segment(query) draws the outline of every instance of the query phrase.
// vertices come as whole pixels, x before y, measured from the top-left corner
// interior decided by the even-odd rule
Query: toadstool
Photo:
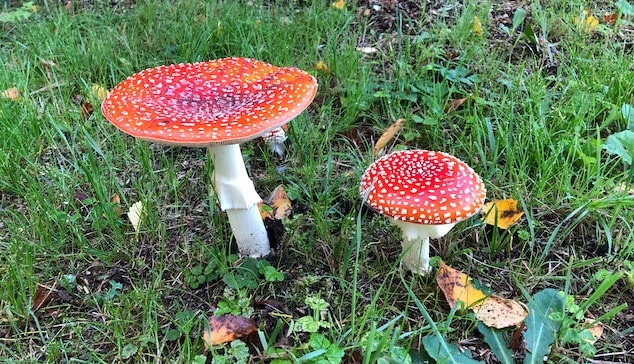
[[[270,254],[270,243],[257,206],[261,199],[247,173],[238,144],[253,139],[284,125],[307,108],[314,98],[317,88],[317,83],[314,77],[304,71],[291,67],[278,67],[256,60],[245,58],[226,58],[205,62],[168,65],[144,70],[131,76],[117,85],[101,105],[102,114],[120,130],[142,140],[172,145],[209,148],[214,167],[214,184],[221,209],[226,212],[240,252],[243,256],[260,257]]]
[[[455,224],[477,213],[484,203],[486,192],[483,182],[470,166],[447,153],[421,150],[406,150],[389,154],[372,163],[361,177],[360,191],[369,206],[380,213],[393,219],[394,223],[402,229],[402,245],[404,253],[402,263],[407,269],[422,274],[429,273],[429,238],[439,238],[448,233]]]

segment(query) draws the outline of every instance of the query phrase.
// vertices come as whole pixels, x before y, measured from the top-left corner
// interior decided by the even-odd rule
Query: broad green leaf
[[[138,347],[135,345],[130,343],[123,347],[121,354],[121,358],[125,360],[129,359],[138,352]]]
[[[503,364],[514,364],[513,354],[507,344],[504,334],[506,330],[495,329],[487,326],[482,322],[480,320],[477,324],[478,331],[483,334],[485,343],[489,346],[491,350],[495,355],[499,362]]]
[[[603,146],[603,148],[609,153],[619,155],[625,164],[631,165],[634,154],[634,131],[630,130],[625,130],[611,135],[607,139]]]
[[[526,347],[526,356],[524,360],[524,364],[543,363],[543,359],[550,351],[550,346],[554,343],[560,324],[554,321],[550,317],[552,313],[562,313],[564,309],[564,299],[553,289],[545,289],[535,294],[532,299],[528,304],[529,310],[529,314],[525,321],[526,329],[524,336]]]
[[[619,0],[616,2],[616,6],[623,15],[632,16],[634,16],[634,5],[630,4],[627,0]]]
[[[515,12],[512,23],[512,32],[514,32],[524,23],[526,16],[526,12],[527,11],[522,8],[518,8]]]
[[[468,356],[467,353],[461,351],[456,345],[447,343],[442,343],[436,334],[423,337],[423,345],[428,354],[438,363],[473,364],[482,363],[484,362],[475,360]]]

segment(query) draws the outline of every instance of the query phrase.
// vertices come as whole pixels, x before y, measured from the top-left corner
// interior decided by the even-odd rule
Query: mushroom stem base
[[[214,185],[221,209],[227,212],[228,218],[241,255],[253,257],[262,257],[270,254],[270,245],[267,232],[260,214],[258,204],[261,200],[246,170],[240,149],[238,144],[218,145],[208,147],[214,164]]]
[[[256,258],[264,257],[270,254],[270,246],[268,236],[263,224],[258,205],[255,205],[248,209],[229,209],[226,211],[232,231],[237,243],[239,251],[241,255]],[[262,229],[253,227],[257,224],[262,225]]]

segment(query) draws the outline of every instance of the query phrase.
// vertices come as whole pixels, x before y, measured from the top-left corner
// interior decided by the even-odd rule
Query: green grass
[[[394,120],[405,117],[407,125],[389,149],[420,148],[447,151],[471,165],[485,180],[489,198],[517,198],[526,217],[507,231],[498,231],[474,218],[458,225],[447,237],[432,242],[432,254],[488,286],[497,294],[525,302],[538,292],[549,287],[574,296],[578,304],[602,286],[597,275],[605,270],[624,275],[588,308],[598,318],[621,304],[634,305],[634,203],[631,168],[601,148],[608,136],[629,128],[620,110],[624,104],[634,105],[634,69],[632,65],[632,16],[624,16],[620,30],[604,24],[594,33],[581,32],[573,20],[588,3],[556,1],[546,8],[525,6],[532,29],[552,43],[552,62],[544,45],[536,45],[518,31],[509,35],[498,26],[505,7],[489,3],[445,9],[431,1],[418,17],[409,16],[416,2],[401,2],[400,11],[386,5],[364,17],[365,1],[347,2],[344,11],[333,8],[330,1],[218,1],[214,2],[164,1],[76,4],[72,14],[55,2],[43,1],[29,18],[0,22],[0,91],[15,87],[23,94],[18,101],[0,96],[0,357],[12,362],[169,362],[192,363],[204,353],[202,317],[220,309],[256,318],[262,335],[251,339],[253,362],[269,361],[276,357],[316,363],[326,355],[335,363],[342,349],[344,362],[403,361],[404,353],[422,360],[423,338],[435,334],[453,345],[461,342],[477,353],[486,348],[472,315],[450,311],[433,277],[416,277],[399,271],[400,233],[383,217],[364,208],[358,192],[358,179],[372,160],[373,143]],[[137,71],[163,64],[201,61],[229,56],[251,57],[277,65],[299,66],[318,77],[318,96],[308,110],[291,122],[286,157],[280,161],[258,140],[243,145],[243,153],[258,190],[264,197],[282,183],[292,199],[294,214],[284,222],[277,255],[269,261],[285,277],[281,282],[258,276],[257,287],[228,288],[225,279],[213,279],[193,290],[183,276],[215,259],[224,274],[240,274],[240,263],[226,257],[235,251],[227,221],[210,192],[212,165],[204,150],[170,147],[136,141],[110,125],[99,112],[99,99],[90,92],[94,84],[109,88]],[[634,361],[630,307],[602,319],[607,329],[595,345],[599,360]],[[581,350],[558,339],[550,359],[561,363],[581,360]],[[137,234],[123,213],[136,201],[143,201],[145,216]],[[288,332],[290,326],[306,315],[321,323],[320,336],[306,331]],[[240,348],[214,350],[216,362],[235,362]],[[315,314],[305,297],[322,297],[330,307]],[[614,2],[598,2],[592,13],[616,12]],[[468,98],[456,111],[445,112],[447,101]],[[474,15],[483,23],[483,37],[472,34]],[[96,111],[85,117],[81,102],[90,102]],[[370,46],[379,51],[367,55],[355,48]],[[329,71],[318,71],[314,66],[322,59]]]

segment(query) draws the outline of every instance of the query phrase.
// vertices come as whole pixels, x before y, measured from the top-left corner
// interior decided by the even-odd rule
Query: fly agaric
[[[446,153],[421,150],[405,150],[387,155],[372,163],[362,176],[360,190],[368,205],[378,212],[391,218],[402,231],[402,246],[404,253],[402,264],[408,269],[423,275],[429,273],[429,238],[439,238],[448,233],[455,224],[477,213],[484,203],[486,192],[482,180],[467,164]]]
[[[206,62],[169,65],[144,70],[131,76],[116,86],[102,104],[101,109],[105,117],[120,130],[142,140],[172,145],[194,147],[208,147],[214,166],[214,184],[221,209],[227,212],[228,218],[240,252],[243,256],[260,257],[270,254],[269,239],[257,206],[261,199],[247,173],[239,146],[243,142],[256,138],[287,123],[307,108],[314,98],[317,88],[315,77],[299,69],[290,67],[278,67],[252,59],[242,58],[225,58]]]

